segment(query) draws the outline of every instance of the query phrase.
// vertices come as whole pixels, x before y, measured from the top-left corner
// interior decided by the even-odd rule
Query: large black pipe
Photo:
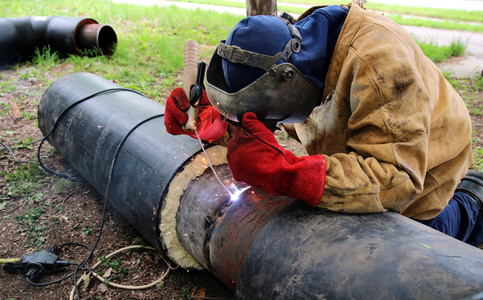
[[[0,66],[6,66],[31,57],[35,54],[35,49],[43,50],[44,47],[49,46],[52,52],[57,52],[61,55],[90,53],[88,54],[99,53],[109,56],[114,53],[117,43],[117,37],[115,32],[111,26],[107,25],[100,25],[96,20],[89,18],[68,17],[60,16],[55,16],[51,17],[30,17],[8,18],[0,18]]]
[[[241,299],[318,299],[322,298],[395,299],[460,299],[483,293],[483,251],[475,248],[395,213],[357,215],[333,213],[309,207],[296,199],[269,196],[259,190],[234,182],[226,163],[215,164],[215,170],[224,184],[246,190],[241,193],[238,200],[233,200],[209,168],[190,177],[199,167],[196,163],[202,155],[196,140],[183,136],[172,136],[166,133],[163,120],[164,107],[134,92],[119,90],[118,86],[92,74],[78,73],[59,78],[43,95],[39,108],[39,127],[45,135],[57,124],[48,141],[104,196],[109,189],[108,201],[164,255],[183,267],[190,268],[186,258],[170,254],[174,245],[188,252],[201,266],[214,274]],[[176,219],[173,232],[162,231],[170,215]],[[168,238],[176,235],[175,243]],[[112,169],[112,175],[108,186],[108,179]]]
[[[189,137],[174,137],[165,131],[163,123],[164,106],[158,104],[135,92],[128,90],[95,75],[87,73],[78,73],[60,78],[46,91],[39,106],[39,126],[45,137],[55,127],[53,134],[49,136],[48,140],[80,174],[105,197],[109,187],[108,201],[161,252],[165,251],[158,240],[160,235],[157,226],[161,201],[167,185],[189,157],[201,150],[199,144]],[[111,167],[116,154],[116,162],[110,176]],[[121,151],[116,150],[123,141]]]

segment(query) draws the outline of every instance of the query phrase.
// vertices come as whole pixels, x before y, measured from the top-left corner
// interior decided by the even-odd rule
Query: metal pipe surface
[[[243,190],[236,201],[218,181],[211,170],[208,168],[187,183],[180,194],[178,205],[173,211],[176,216],[176,234],[180,246],[224,283],[240,299],[322,299],[347,298],[370,299],[461,299],[483,293],[483,251],[459,241],[412,220],[392,212],[359,215],[334,213],[310,207],[295,199],[270,196],[258,189],[250,188],[235,182],[237,189]],[[159,238],[159,223],[164,223],[160,211],[166,210],[168,196],[179,175],[189,170],[194,156],[201,155],[198,141],[185,136],[171,136],[165,130],[163,119],[164,107],[136,93],[126,91],[100,92],[120,87],[92,74],[79,73],[66,76],[53,83],[43,96],[39,108],[39,126],[45,136],[57,124],[48,140],[103,196],[109,188],[108,201],[165,256],[168,247]],[[227,164],[218,164],[214,169],[222,182],[231,185],[233,180]],[[109,169],[113,171],[109,182]],[[142,120],[151,119],[139,125]]]
[[[7,66],[22,60],[31,58],[35,53],[35,49],[42,49],[48,45],[52,52],[57,52],[61,55],[74,54],[81,55],[87,51],[91,56],[97,51],[107,56],[111,56],[115,51],[117,43],[117,35],[111,26],[107,25],[100,25],[96,20],[89,18],[84,18],[57,16],[50,17],[31,17],[9,18],[0,18],[0,66]]]

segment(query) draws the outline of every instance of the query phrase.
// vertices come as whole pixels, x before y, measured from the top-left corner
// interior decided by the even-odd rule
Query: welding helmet
[[[250,111],[255,113],[258,119],[266,124],[280,122],[295,123],[304,121],[321,101],[321,92],[333,50],[348,10],[337,5],[317,9],[308,16],[296,23],[288,18],[260,15],[247,17],[239,22],[231,32],[227,39],[220,41],[208,67],[206,89],[212,105],[226,118],[235,122],[240,122],[243,114]]]
[[[306,119],[316,105],[319,98],[319,91],[289,60],[292,55],[300,52],[302,39],[297,29],[289,21],[273,16],[254,16],[243,19],[232,32],[226,41],[220,41],[207,69],[207,82],[206,89],[212,105],[226,118],[235,122],[240,122],[244,112],[254,112],[259,120],[269,122],[300,122]],[[255,38],[247,39],[247,34]],[[265,38],[270,35],[270,41]]]

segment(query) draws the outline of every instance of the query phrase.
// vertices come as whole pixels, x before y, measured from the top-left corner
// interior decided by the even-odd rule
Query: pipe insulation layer
[[[57,52],[61,55],[75,54],[80,55],[87,52],[91,55],[97,52],[103,55],[110,56],[115,52],[117,41],[117,35],[111,26],[107,25],[100,25],[96,20],[89,18],[68,17],[60,16],[54,16],[50,17],[30,17],[8,18],[0,18],[0,66],[4,65],[8,65],[34,56],[36,48],[41,50],[45,47],[49,47],[52,52]]]
[[[259,190],[234,181],[226,162],[226,148],[206,144],[208,157],[217,175],[212,170],[197,140],[184,136],[172,136],[166,132],[164,124],[164,107],[131,90],[124,89],[93,74],[78,73],[59,78],[43,95],[39,108],[39,126],[44,136],[53,130],[47,139],[80,174],[94,186],[107,200],[120,213],[173,264],[188,269],[208,269],[240,299],[323,299],[348,298],[369,299],[460,299],[477,295],[483,292],[483,251],[459,241],[412,220],[392,212],[359,215],[334,213],[310,207],[295,199],[270,196]]]

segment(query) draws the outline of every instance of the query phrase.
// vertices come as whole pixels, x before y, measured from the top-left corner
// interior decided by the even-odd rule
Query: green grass
[[[415,36],[414,38],[422,50],[424,54],[434,62],[442,62],[446,60],[451,57],[457,57],[461,56],[465,53],[467,48],[465,44],[459,40],[457,41],[453,41],[450,45],[444,46],[439,46],[434,39],[424,40],[419,40]]]
[[[7,187],[6,188],[10,197],[18,197],[31,194],[35,191],[39,184],[42,178],[46,174],[34,163],[30,163],[28,164],[21,164],[13,172],[0,171],[0,175],[5,178],[4,181]]]
[[[471,78],[455,78],[451,72],[443,72],[446,78],[461,96],[465,103],[471,115],[476,116],[481,116],[483,113],[483,103],[480,95],[483,91],[483,78],[478,72]],[[472,141],[473,151],[473,164],[471,169],[483,171],[483,142],[479,138],[478,126],[473,126],[473,137]]]
[[[43,211],[42,207],[36,206],[38,207],[30,207],[25,211],[17,215],[16,218],[17,223],[24,225],[24,228],[18,232],[16,232],[20,234],[24,232],[28,232],[29,241],[32,241],[35,246],[40,246],[44,243],[45,239],[42,232],[44,228],[39,221],[41,215],[42,215]],[[27,242],[23,247],[28,248],[32,245]]]
[[[483,114],[483,109],[482,105],[479,101],[478,96],[483,90],[483,77],[478,74],[474,74],[473,78],[456,78],[452,77],[452,74],[445,74],[445,76],[451,84],[460,95],[465,102],[468,109],[471,114],[478,116]]]
[[[404,25],[422,26],[447,29],[468,31],[477,32],[483,32],[483,11],[477,11],[455,10],[440,8],[432,8],[430,9],[418,7],[409,7],[401,5],[393,5],[377,3],[369,1],[365,6],[368,9],[384,12],[386,16],[394,20],[399,24]],[[230,7],[245,8],[245,2],[238,2],[218,0],[172,0],[172,1],[229,6]],[[340,4],[349,3],[351,0],[343,1],[337,1],[301,0],[287,0],[283,3],[301,4],[306,5]],[[296,7],[278,4],[277,11],[286,11],[292,13],[299,14],[303,13],[306,9],[305,7]]]
[[[463,22],[469,22],[480,23],[480,25],[483,25],[483,11],[479,11],[475,10],[471,11],[463,10],[457,10],[441,8],[431,8],[431,9],[420,7],[411,7],[400,5],[392,5],[372,2],[369,0],[366,6],[369,9],[385,12],[388,12],[421,17],[428,18],[434,18],[443,20],[447,20]],[[401,2],[402,5],[405,2]]]
[[[414,17],[409,18],[401,15],[393,14],[387,14],[386,16],[393,20],[397,23],[403,25],[417,26],[437,28],[441,29],[454,30],[476,32],[483,33],[483,23],[472,23],[459,21],[449,20],[436,20]]]
[[[477,170],[481,172],[483,172],[483,148],[475,148],[474,155],[473,154],[474,160],[472,168],[472,169]]]
[[[101,267],[103,267],[103,269],[107,269],[111,268],[114,272],[113,277],[112,275],[110,279],[121,279],[125,277],[129,272],[129,269],[122,266],[121,262],[118,256],[114,256],[109,258],[106,258],[106,256],[102,256],[98,259],[101,261]],[[105,271],[100,271],[99,273],[102,277],[105,273]]]
[[[63,63],[64,71],[69,73],[80,72],[91,72],[128,88],[136,89],[152,99],[159,101],[168,96],[160,93],[163,88],[172,87],[175,81],[175,77],[183,67],[183,50],[184,42],[189,39],[194,39],[200,44],[199,51],[200,57],[206,59],[210,57],[219,39],[226,37],[241,17],[228,14],[214,14],[210,12],[198,10],[184,10],[174,7],[147,7],[124,4],[118,4],[103,0],[68,1],[64,0],[40,1],[27,1],[22,0],[3,2],[0,17],[43,16],[63,15],[70,16],[79,16],[93,18],[101,24],[110,24],[114,29],[118,37],[118,44],[115,54],[110,58],[101,56],[95,57],[83,57],[74,55],[67,58],[60,58],[56,53],[52,53],[47,49],[37,51],[32,61],[25,64],[34,66],[39,70],[32,75],[49,87],[53,80],[42,75]],[[8,83],[1,81],[0,85],[8,87]]]

